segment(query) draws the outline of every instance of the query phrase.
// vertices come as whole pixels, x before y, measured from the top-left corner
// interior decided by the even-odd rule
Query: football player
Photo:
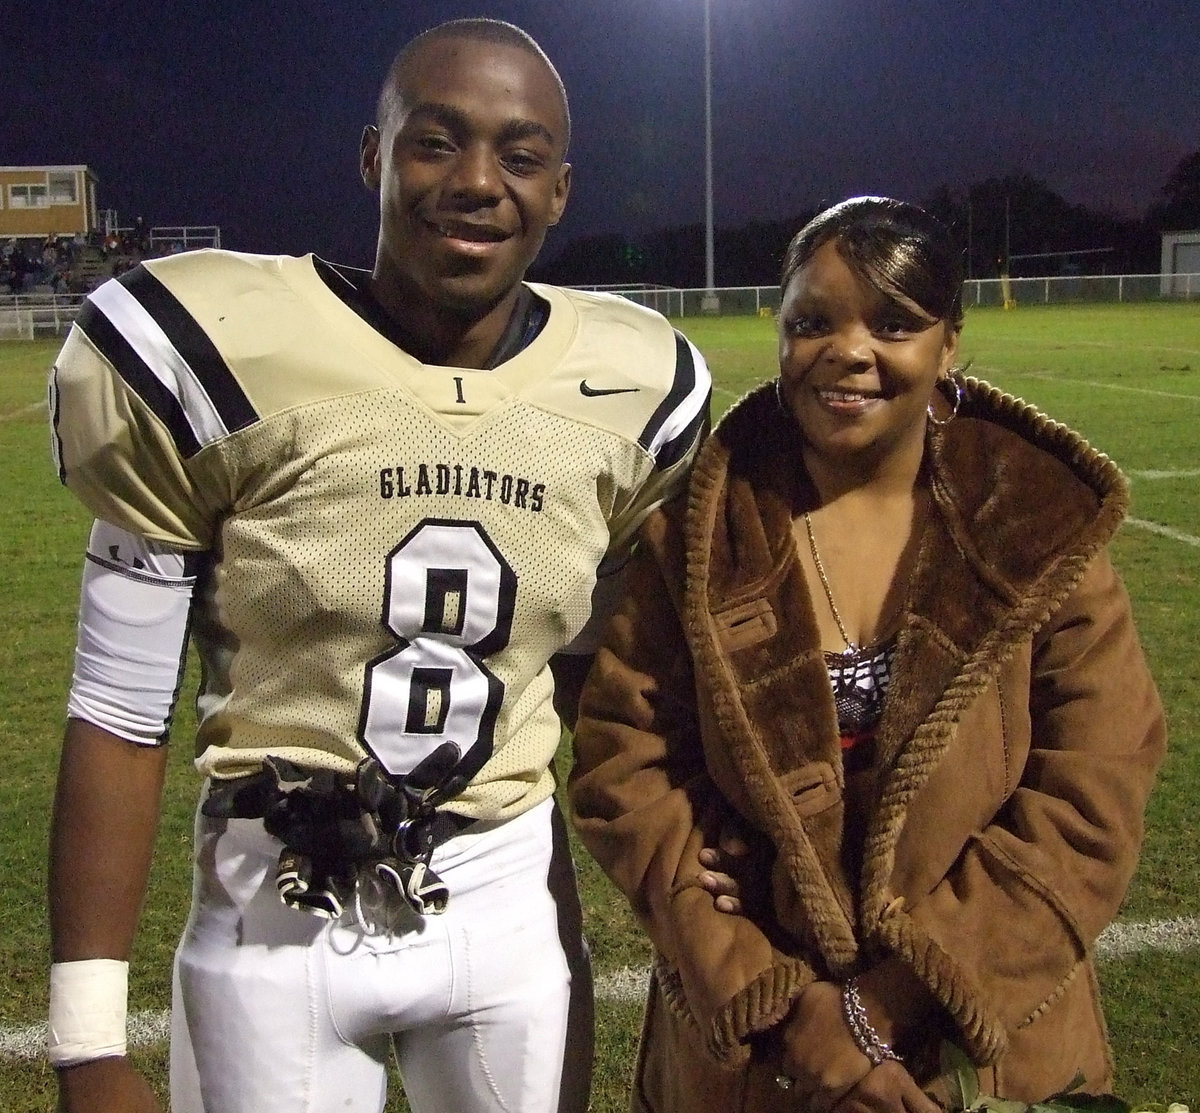
[[[661,317],[619,298],[528,283],[522,277],[567,203],[569,112],[560,77],[534,41],[510,23],[468,19],[434,27],[399,52],[361,142],[361,173],[381,205],[376,260],[370,273],[304,258],[200,251],[148,262],[93,292],[56,361],[51,383],[52,432],[61,479],[96,516],[85,558],[76,660],[52,826],[50,1053],[67,1113],[158,1110],[151,1088],[124,1058],[127,962],[147,884],[164,774],[166,741],[188,639],[202,662],[195,761],[205,780],[196,822],[194,900],[174,966],[170,1103],[175,1113],[327,1113],[384,1108],[387,1058],[393,1048],[415,1113],[584,1110],[590,1071],[590,977],[551,763],[634,532],[651,508],[677,491],[707,422],[710,379],[700,354]]]

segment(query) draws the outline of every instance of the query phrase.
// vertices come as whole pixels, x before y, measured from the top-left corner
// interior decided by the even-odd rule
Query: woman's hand
[[[813,982],[801,992],[791,1012],[780,1028],[783,1071],[794,1080],[795,1089],[805,1098],[805,1107],[820,1113],[828,1113],[872,1071],[872,1064],[853,1039],[842,1012],[840,985],[830,982]]]
[[[749,844],[741,833],[740,825],[733,821],[726,821],[721,830],[716,847],[704,847],[698,855],[700,863],[707,870],[699,876],[700,885],[714,896],[714,906],[718,911],[739,915],[744,911],[742,899],[743,883],[748,866]]]
[[[889,1060],[875,1067],[856,1042],[844,1017],[841,986],[831,982],[814,982],[803,990],[780,1032],[783,1045],[782,1065],[784,1072],[793,1078],[796,1091],[804,1097],[805,1107],[817,1113],[940,1113],[940,1109],[921,1089],[901,1061]]]
[[[943,1113],[941,1107],[922,1091],[910,1074],[900,1062],[887,1061],[872,1069],[857,1086],[831,1108],[830,1113]]]

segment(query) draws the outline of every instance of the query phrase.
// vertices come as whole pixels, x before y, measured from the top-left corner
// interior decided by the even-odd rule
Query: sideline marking
[[[1059,351],[1077,348],[1095,348],[1108,350],[1165,353],[1200,356],[1200,350],[1172,345],[1156,345],[1147,347],[1125,342],[1096,340],[1092,341],[1076,340],[1065,343],[1034,336],[1004,338],[1004,343],[1016,346],[1040,348]]]
[[[1013,374],[1066,386],[1086,386],[1094,388],[1128,392],[1162,398],[1178,399],[1200,402],[1200,395],[1157,390],[1120,384],[1077,379],[1045,372],[1013,372]]]
[[[0,414],[0,422],[19,419],[30,415],[39,411],[45,411],[47,408],[47,404],[44,400],[36,403],[32,403],[8,412]]]
[[[1124,524],[1138,528],[1196,547],[1200,547],[1200,538],[1158,523],[1138,518],[1130,517],[1125,520]]]
[[[1188,469],[1166,470],[1150,469],[1134,470],[1130,469],[1126,474],[1133,478],[1151,480],[1170,480],[1200,477],[1200,469]]]
[[[1191,394],[1165,391],[1108,382],[1077,379],[1063,374],[1030,370],[1017,370],[992,365],[968,363],[966,370],[970,373],[977,371],[984,374],[1000,374],[1017,379],[1022,378],[1051,383],[1062,386],[1082,386],[1135,393],[1157,397],[1200,402],[1200,394]],[[1008,389],[1008,393],[1016,393],[1012,389]]]
[[[0,1027],[0,1059],[44,1060],[46,1056],[47,1024],[43,1023],[18,1027]],[[127,1047],[139,1048],[152,1046],[169,1038],[170,1024],[170,1010],[147,1010],[129,1015],[127,1027]]]
[[[1144,951],[1179,952],[1200,948],[1200,918],[1193,917],[1162,921],[1113,923],[1103,931],[1097,942],[1096,955],[1100,961],[1112,960]],[[645,993],[649,972],[648,968],[635,968],[627,966],[596,978],[595,992],[597,998],[625,1002],[640,1000]]]
[[[1100,959],[1112,959],[1148,950],[1179,952],[1200,947],[1200,918],[1192,917],[1164,921],[1136,922],[1120,922],[1109,925],[1101,935],[1097,943],[1096,953]]]
[[[1200,948],[1200,916],[1162,921],[1115,923],[1106,928],[1097,941],[1096,954],[1099,960],[1110,960],[1145,951],[1178,952]],[[44,1059],[47,1033],[45,1022],[18,1027],[0,1027],[0,1058],[34,1061]],[[596,977],[595,993],[598,1000],[639,1002],[645,993],[649,969],[627,966]],[[169,1010],[148,1010],[130,1015],[128,1025],[128,1047],[150,1046],[169,1039],[170,1019]]]

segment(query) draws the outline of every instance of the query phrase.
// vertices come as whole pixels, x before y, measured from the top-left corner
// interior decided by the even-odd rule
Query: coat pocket
[[[819,761],[805,764],[799,768],[780,775],[779,783],[790,796],[797,815],[802,818],[817,815],[842,800],[842,789],[836,770],[829,762]]]
[[[713,616],[722,652],[728,655],[774,636],[779,628],[775,614],[768,600],[760,598],[722,611]]]

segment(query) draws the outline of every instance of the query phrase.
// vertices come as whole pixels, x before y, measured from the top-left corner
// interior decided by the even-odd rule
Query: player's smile
[[[381,227],[374,280],[376,297],[402,322],[415,305],[439,306],[457,319],[495,320],[497,334],[507,320],[520,279],[540,248],[548,227],[561,217],[569,191],[570,167],[563,161],[568,125],[560,91],[546,65],[524,50],[464,40],[431,42],[398,77],[394,103],[378,128],[367,128],[363,142],[363,176],[367,184],[381,191]]]
[[[426,221],[426,225],[440,238],[449,242],[450,246],[471,255],[487,254],[487,249],[504,242],[510,238],[510,233],[495,225],[461,220],[442,219]]]
[[[444,221],[434,225],[439,234],[447,238],[479,243],[491,243],[500,242],[508,238],[508,234],[502,229],[486,225],[460,221]]]

